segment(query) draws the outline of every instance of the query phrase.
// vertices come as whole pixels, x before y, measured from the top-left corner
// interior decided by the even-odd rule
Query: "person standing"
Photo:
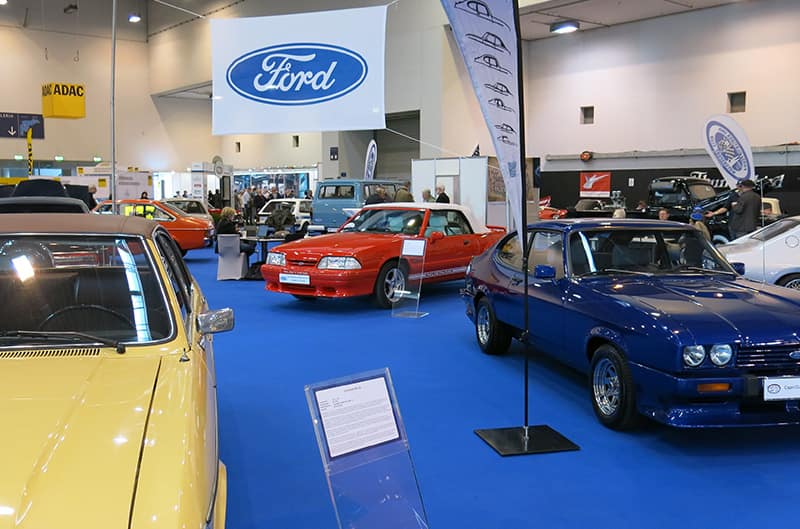
[[[243,191],[241,196],[242,202],[242,209],[244,218],[246,223],[249,224],[251,223],[251,202],[252,198],[250,192],[246,186]]]
[[[386,198],[385,189],[382,187],[376,187],[375,192],[368,197],[365,202],[365,205],[384,203],[386,202]]]
[[[421,194],[422,198],[422,202],[435,202],[435,200],[431,193],[430,189],[426,189],[428,188],[422,190]]]
[[[444,185],[438,185],[436,189],[437,194],[435,202],[440,203],[450,203],[450,197],[446,194]]]
[[[396,202],[413,202],[414,200],[413,196],[409,190],[410,186],[410,182],[405,182],[397,189],[394,200]]]
[[[745,235],[755,230],[758,224],[761,208],[761,200],[758,194],[754,193],[755,183],[749,179],[744,179],[737,187],[740,191],[738,197],[732,199],[729,205],[720,208],[707,214],[708,217],[726,213],[730,211],[729,224],[729,231],[732,239],[736,239]]]
[[[92,185],[88,187],[88,198],[86,201],[87,206],[90,211],[94,209],[97,205],[94,195],[97,191],[96,186]]]

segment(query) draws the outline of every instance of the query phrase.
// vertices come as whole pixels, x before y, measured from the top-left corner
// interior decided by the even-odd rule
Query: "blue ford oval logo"
[[[751,168],[744,147],[734,133],[724,124],[716,120],[712,120],[707,123],[705,133],[713,155],[720,164],[721,168],[738,181],[748,178],[751,173]]]
[[[800,360],[800,350],[796,350],[798,351],[793,351],[789,353],[789,357],[795,360]]]
[[[259,102],[278,105],[307,105],[319,103],[341,97],[354,90],[363,83],[368,71],[367,63],[361,55],[345,48],[327,44],[297,43],[272,46],[250,52],[234,60],[227,69],[227,82],[232,89],[243,97]]]

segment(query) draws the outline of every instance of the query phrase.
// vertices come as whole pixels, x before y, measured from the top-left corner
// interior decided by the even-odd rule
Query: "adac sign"
[[[77,84],[55,83],[47,83],[42,85],[42,112],[45,117],[66,118],[85,118],[85,89],[83,85]]]
[[[308,105],[336,99],[356,89],[366,78],[368,69],[366,61],[360,54],[342,47],[324,44],[282,44],[253,51],[239,57],[230,64],[227,70],[227,82],[232,89],[243,97],[263,103],[279,105]]]

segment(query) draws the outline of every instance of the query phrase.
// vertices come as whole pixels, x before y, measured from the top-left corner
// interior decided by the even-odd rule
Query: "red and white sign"
[[[580,172],[580,197],[609,197],[611,189],[611,172]]]

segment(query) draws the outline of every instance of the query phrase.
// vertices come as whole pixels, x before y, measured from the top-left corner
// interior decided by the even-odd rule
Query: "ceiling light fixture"
[[[141,16],[137,13],[130,13],[128,16],[128,21],[131,23],[137,23],[141,21]]]
[[[8,0],[0,0],[0,5],[6,5],[8,2]]]
[[[550,25],[550,32],[560,34],[571,33],[577,31],[580,27],[579,21],[574,20],[567,20],[554,23]]]

